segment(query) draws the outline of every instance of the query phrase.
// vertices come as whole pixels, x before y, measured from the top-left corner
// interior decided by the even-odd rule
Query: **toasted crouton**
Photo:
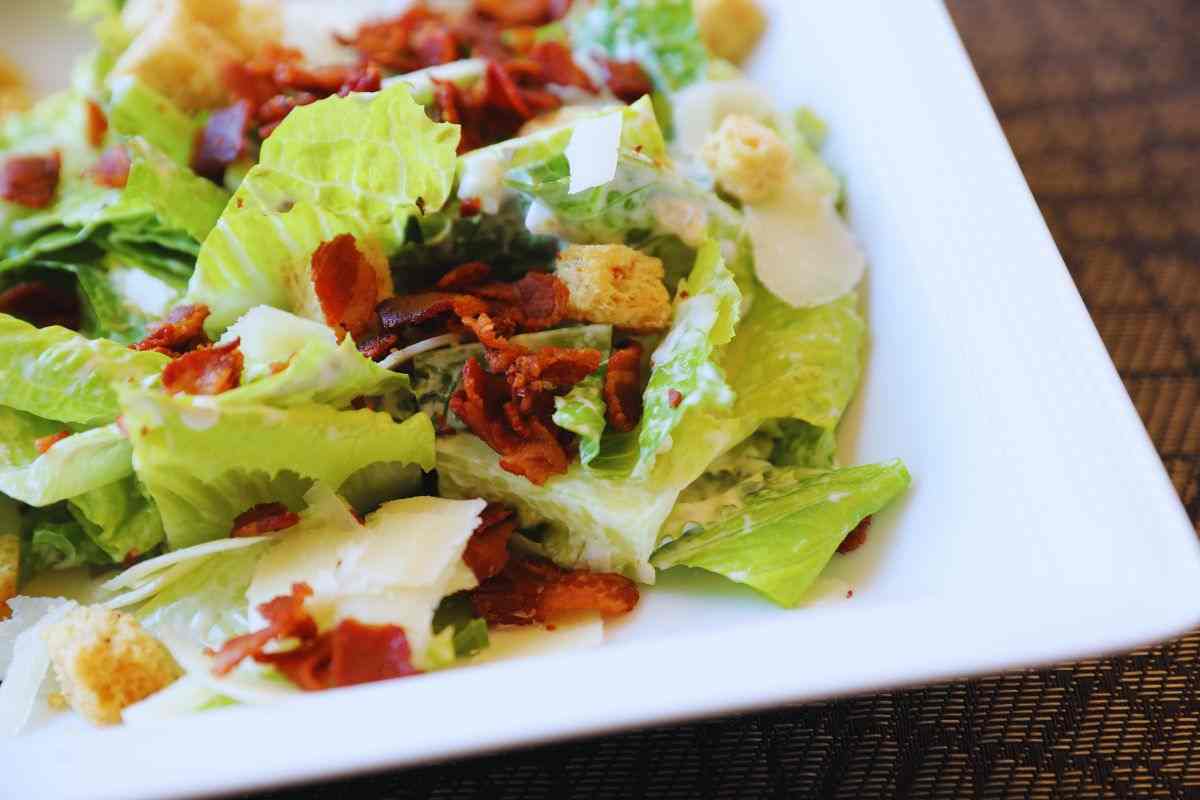
[[[134,75],[188,112],[222,105],[228,97],[222,76],[225,65],[240,58],[242,53],[212,28],[196,20],[181,5],[168,8],[149,22],[113,67],[113,75]]]
[[[6,602],[17,595],[20,557],[20,539],[18,535],[14,534],[0,534],[0,620],[9,617],[11,612]]]
[[[167,648],[146,630],[129,614],[96,606],[82,606],[72,610],[60,621],[50,626],[44,634],[58,681],[71,707],[95,725],[119,724],[124,708],[160,690],[178,678],[182,673]]]
[[[702,154],[722,188],[744,202],[753,203],[768,199],[783,183],[790,171],[793,157],[791,149],[778,133],[750,116],[734,114],[726,117],[718,129],[706,138]]]
[[[766,27],[766,18],[755,0],[693,0],[697,22],[703,41],[713,54],[736,64],[741,62],[754,50]]]
[[[568,316],[584,322],[610,324],[616,327],[642,332],[665,330],[670,325],[671,307],[669,295],[663,281],[665,268],[659,259],[639,252],[625,245],[573,245],[563,250],[558,257],[554,274],[568,286],[570,294]]]

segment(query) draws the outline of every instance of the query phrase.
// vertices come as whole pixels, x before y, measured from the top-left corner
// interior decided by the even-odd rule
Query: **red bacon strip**
[[[609,425],[619,432],[628,432],[633,430],[640,420],[643,409],[642,393],[644,388],[641,369],[642,347],[635,341],[614,351],[609,358],[603,389],[603,394],[607,408],[606,416]]]
[[[57,433],[35,439],[34,445],[39,454],[44,454],[50,450],[55,444],[67,438],[72,434],[69,430],[64,430]]]
[[[569,48],[560,42],[548,41],[535,44],[528,57],[541,67],[541,77],[548,83],[564,86],[573,86],[592,93],[598,91],[588,74],[576,64]]]
[[[639,592],[634,582],[618,574],[564,570],[545,560],[510,560],[501,573],[486,581],[471,593],[472,604],[476,612],[490,624],[517,625],[544,623],[566,614],[587,611],[596,611],[606,616],[615,616],[627,613],[635,607],[639,599]]]
[[[463,554],[463,560],[481,583],[501,572],[509,559],[507,543],[516,530],[517,522],[512,509],[498,503],[490,503],[483,512],[480,522],[470,539]]]
[[[233,638],[227,642],[214,654],[213,673],[219,676],[225,675],[238,665],[244,658],[261,654],[264,647],[274,640],[289,638],[311,639],[317,637],[317,627],[311,616],[304,609],[304,600],[312,595],[312,588],[305,583],[294,583],[291,588],[291,594],[278,596],[258,606],[259,613],[267,620],[267,626],[261,630]]]
[[[654,89],[653,84],[649,77],[638,63],[633,61],[617,61],[601,60],[607,74],[606,84],[610,91],[623,102],[632,103],[644,96],[652,93]]]
[[[330,631],[287,651],[255,654],[255,661],[271,664],[301,688],[309,692],[420,674],[412,664],[410,648],[403,628],[395,625],[365,625],[353,619],[345,619]]]
[[[246,133],[250,128],[252,109],[250,103],[243,99],[212,114],[203,128],[198,132],[191,160],[192,169],[198,174],[220,184],[227,167],[238,159],[246,150]]]
[[[102,109],[93,100],[85,100],[86,120],[86,134],[89,144],[94,148],[98,148],[103,144],[108,128],[108,122]]]
[[[484,282],[491,275],[491,266],[481,261],[472,261],[460,265],[450,270],[437,281],[435,288],[442,291],[458,292],[467,290]]]
[[[570,7],[570,0],[475,0],[474,7],[475,12],[485,17],[493,19],[506,26],[540,26],[561,18]]]
[[[872,518],[869,516],[863,519],[843,540],[837,548],[837,552],[844,554],[849,553],[859,548],[866,542]]]
[[[399,331],[409,326],[420,325],[452,312],[459,317],[474,317],[487,311],[487,305],[482,301],[467,295],[448,292],[425,292],[421,293],[395,296],[380,303],[376,310],[382,327],[388,331]]]
[[[374,361],[378,361],[385,357],[399,343],[399,337],[394,334],[381,334],[368,337],[358,344],[358,350],[365,356]]]
[[[12,156],[6,159],[0,172],[0,197],[7,201],[36,209],[45,208],[53,202],[56,193],[61,167],[61,155],[57,150],[47,155]]]
[[[77,293],[72,288],[37,280],[19,282],[0,293],[0,312],[20,318],[40,328],[56,325],[77,331],[81,323],[81,310]]]
[[[327,323],[333,329],[346,331],[355,337],[367,329],[373,319],[378,298],[377,278],[373,267],[359,249],[353,234],[341,234],[332,240],[322,243],[313,254],[311,262],[311,274],[316,294]]]
[[[546,347],[533,353],[517,356],[505,374],[512,398],[521,412],[527,414],[543,411],[553,413],[553,396],[557,393],[564,393],[577,383],[598,369],[602,356],[598,350]]]
[[[225,345],[206,347],[192,351],[172,360],[163,370],[161,380],[166,391],[173,394],[181,392],[193,395],[216,395],[237,387],[240,382],[244,359],[239,347],[239,340],[235,339]]]
[[[289,510],[283,503],[274,502],[255,505],[235,518],[230,534],[232,538],[257,536],[287,529],[299,523],[300,519],[298,514]]]
[[[201,304],[176,306],[163,322],[154,327],[147,337],[130,347],[135,350],[152,350],[175,358],[197,347],[208,344],[209,340],[204,331],[203,324],[210,312],[207,306]]]
[[[90,173],[94,182],[99,185],[111,188],[122,188],[126,186],[131,163],[128,153],[122,145],[114,144],[102,152],[95,164],[91,168]]]

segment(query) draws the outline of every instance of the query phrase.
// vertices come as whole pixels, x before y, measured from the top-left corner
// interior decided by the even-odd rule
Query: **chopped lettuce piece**
[[[58,441],[44,453],[39,454],[33,446],[36,439],[63,431],[63,424],[48,421],[11,409],[0,407],[0,492],[29,505],[44,506],[98,489],[132,474],[131,449],[128,441],[114,424],[72,434]]]
[[[555,410],[552,420],[562,428],[580,436],[579,449],[581,463],[587,465],[599,454],[600,441],[606,425],[606,404],[603,397],[604,365],[596,371],[577,384],[564,396],[555,398]]]
[[[258,165],[249,173],[236,194],[250,206],[268,211],[277,209],[281,203],[309,202],[333,213],[349,216],[368,225],[390,225],[394,218],[441,209],[449,197],[455,169],[459,130],[457,126],[432,122],[412,97],[408,85],[401,83],[376,93],[333,97],[295,109],[264,143]]]
[[[435,612],[432,623],[435,636],[439,635],[448,628],[452,631],[452,643],[455,658],[470,658],[489,646],[489,633],[486,621],[477,615],[468,595],[461,592],[444,598]]]
[[[0,314],[0,363],[11,365],[0,388],[0,404],[53,420],[88,425],[104,424],[114,421],[119,413],[115,387],[124,384],[144,384],[155,379],[170,359],[158,353],[135,351],[104,339],[92,340],[60,327],[37,328],[13,317]]]
[[[189,165],[196,136],[200,126],[199,120],[182,111],[167,98],[132,75],[123,75],[110,82],[111,95],[107,110],[108,120],[114,131],[129,137],[142,137],[174,163],[185,167]]]
[[[103,550],[112,561],[119,563],[145,554],[155,549],[164,539],[162,520],[156,508],[146,495],[139,481],[132,476],[86,492],[71,498],[69,505],[72,514],[92,541]]]
[[[598,48],[610,58],[621,61],[636,61],[648,71],[658,89],[669,92],[677,91],[705,77],[708,55],[699,33],[690,0],[598,0],[592,3],[579,3],[566,22],[571,41],[578,52],[586,54]]]
[[[211,398],[166,395],[158,392],[127,391],[122,398],[123,418],[133,444],[134,468],[161,512],[169,547],[179,548],[229,535],[235,517],[258,503],[281,501],[294,508],[306,488],[314,479],[338,488],[357,471],[375,463],[416,463],[426,470],[433,469],[433,428],[427,416],[418,414],[398,424],[389,415],[368,410],[340,411],[322,405],[300,405],[284,409],[254,404],[222,404]]]
[[[72,517],[66,503],[28,510],[22,518],[21,574],[27,576],[32,576],[49,569],[64,569],[88,565],[112,565],[112,559],[89,537],[80,523]]]
[[[686,532],[683,537],[656,551],[651,562],[661,570],[680,565],[704,569],[751,586],[785,608],[797,606],[847,534],[865,518],[887,506],[909,486],[910,476],[901,461],[890,462],[815,473],[805,469],[783,469],[767,475],[764,485],[755,488],[710,521]]]
[[[141,138],[133,138],[125,144],[131,153],[131,166],[126,185],[119,202],[111,209],[111,213],[120,213],[126,209],[135,210],[151,209],[155,217],[164,229],[184,232],[195,242],[202,242],[216,223],[229,199],[229,194],[209,181],[198,176],[187,167],[176,164]],[[194,245],[186,242],[181,244],[177,236],[172,236],[164,242],[159,233],[159,243],[193,250]]]
[[[277,406],[292,406],[313,402],[345,409],[357,397],[409,391],[409,379],[407,375],[383,368],[360,353],[350,337],[344,337],[340,345],[330,327],[268,306],[259,306],[250,310],[226,331],[222,341],[238,340],[245,360],[242,385],[219,396],[220,405],[255,403]]]

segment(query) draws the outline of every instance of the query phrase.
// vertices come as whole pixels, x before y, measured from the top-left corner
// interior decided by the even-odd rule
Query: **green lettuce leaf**
[[[139,137],[125,143],[131,155],[131,168],[120,201],[110,209],[110,213],[120,214],[126,211],[150,212],[158,223],[157,229],[142,237],[141,242],[198,253],[198,245],[214,227],[229,199],[229,194],[209,181],[198,176],[187,167],[179,165]],[[167,233],[171,231],[182,231],[189,239]]]
[[[427,471],[434,467],[433,427],[426,415],[416,415],[399,424],[388,415],[367,410],[339,411],[320,405],[300,405],[285,409],[252,404],[221,404],[210,398],[165,395],[161,393],[129,390],[122,395],[122,413],[133,444],[134,468],[161,512],[169,546],[173,549],[227,536],[237,515],[259,503],[279,501],[296,508],[305,489],[315,480],[337,488],[358,471],[376,463],[415,463]]]
[[[196,135],[201,126],[199,120],[185,113],[165,97],[133,76],[127,75],[119,77],[110,84],[111,93],[107,111],[109,123],[113,130],[127,137],[141,137],[176,164],[185,167],[189,165]],[[218,188],[210,183],[212,189]]]
[[[162,520],[156,508],[145,494],[139,480],[131,476],[72,497],[69,503],[70,511],[85,533],[113,561],[119,563],[131,558],[144,555],[155,549],[164,539]]]
[[[48,507],[32,509],[22,515],[21,572],[23,576],[32,576],[49,569],[66,569],[79,566],[98,565],[110,565],[113,561],[87,535],[79,522],[73,519],[65,502]]]
[[[448,628],[452,630],[452,641],[455,658],[468,658],[487,648],[489,642],[487,622],[477,615],[467,593],[458,593],[445,598],[440,604],[435,612],[432,625],[435,637]]]
[[[226,331],[222,341],[240,340],[239,347],[245,359],[241,386],[221,394],[217,399],[218,404],[262,404],[276,406],[291,406],[314,403],[346,409],[356,397],[375,396],[398,392],[409,393],[409,376],[382,367],[359,352],[349,335],[339,344],[333,331],[325,325],[267,306],[260,306],[250,310]],[[286,365],[281,371],[275,371],[275,365]]]
[[[0,404],[53,420],[86,425],[98,425],[114,421],[119,413],[115,386],[125,384],[143,384],[155,380],[169,359],[159,353],[134,351],[115,343],[103,340],[89,340],[78,334],[59,327],[37,328],[13,317],[0,314],[0,363],[11,365],[0,388]]]
[[[596,0],[590,3],[579,3],[566,22],[571,41],[577,51],[585,53],[598,49],[614,60],[636,60],[651,75],[659,91],[674,92],[704,78],[708,59],[693,13],[691,0]]]
[[[763,484],[719,512],[714,518],[690,529],[684,536],[656,551],[651,562],[661,570],[680,565],[704,569],[751,586],[782,606],[797,606],[847,534],[866,517],[883,509],[908,488],[911,478],[901,461],[815,473],[806,469],[783,469],[767,475]]]
[[[603,364],[600,369],[577,384],[564,397],[555,397],[555,411],[552,418],[555,423],[562,428],[580,436],[579,449],[581,463],[587,465],[599,454],[600,441],[606,425],[606,404],[603,397],[603,387],[605,368]]]
[[[128,441],[113,424],[70,435],[56,443],[43,454],[38,454],[34,446],[36,438],[63,431],[63,424],[45,420],[8,408],[0,407],[0,492],[29,505],[44,506],[94,490],[132,474],[131,449]]]
[[[333,97],[295,109],[264,143],[258,165],[249,173],[236,194],[250,207],[270,211],[285,203],[306,202],[370,225],[388,226],[396,218],[440,209],[449,198],[456,164],[459,129],[454,125],[433,123],[412,97],[408,85],[401,83],[376,93]]]

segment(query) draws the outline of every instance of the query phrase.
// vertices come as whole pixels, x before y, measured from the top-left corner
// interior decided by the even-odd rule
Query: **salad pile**
[[[736,67],[765,24],[751,0],[481,0],[331,11],[326,4],[182,0],[79,0],[77,12],[94,23],[98,48],[77,65],[72,88],[0,118],[0,610],[0,732],[18,732],[46,704],[67,704],[97,724],[131,721],[443,669],[503,655],[517,633],[598,641],[604,621],[630,612],[657,572],[684,565],[746,584],[780,606],[797,606],[834,555],[863,543],[869,518],[905,491],[910,479],[901,462],[839,466],[835,435],[860,378],[866,331],[857,290],[866,263],[842,216],[842,183],[819,157],[825,126],[808,110],[784,113]]]

